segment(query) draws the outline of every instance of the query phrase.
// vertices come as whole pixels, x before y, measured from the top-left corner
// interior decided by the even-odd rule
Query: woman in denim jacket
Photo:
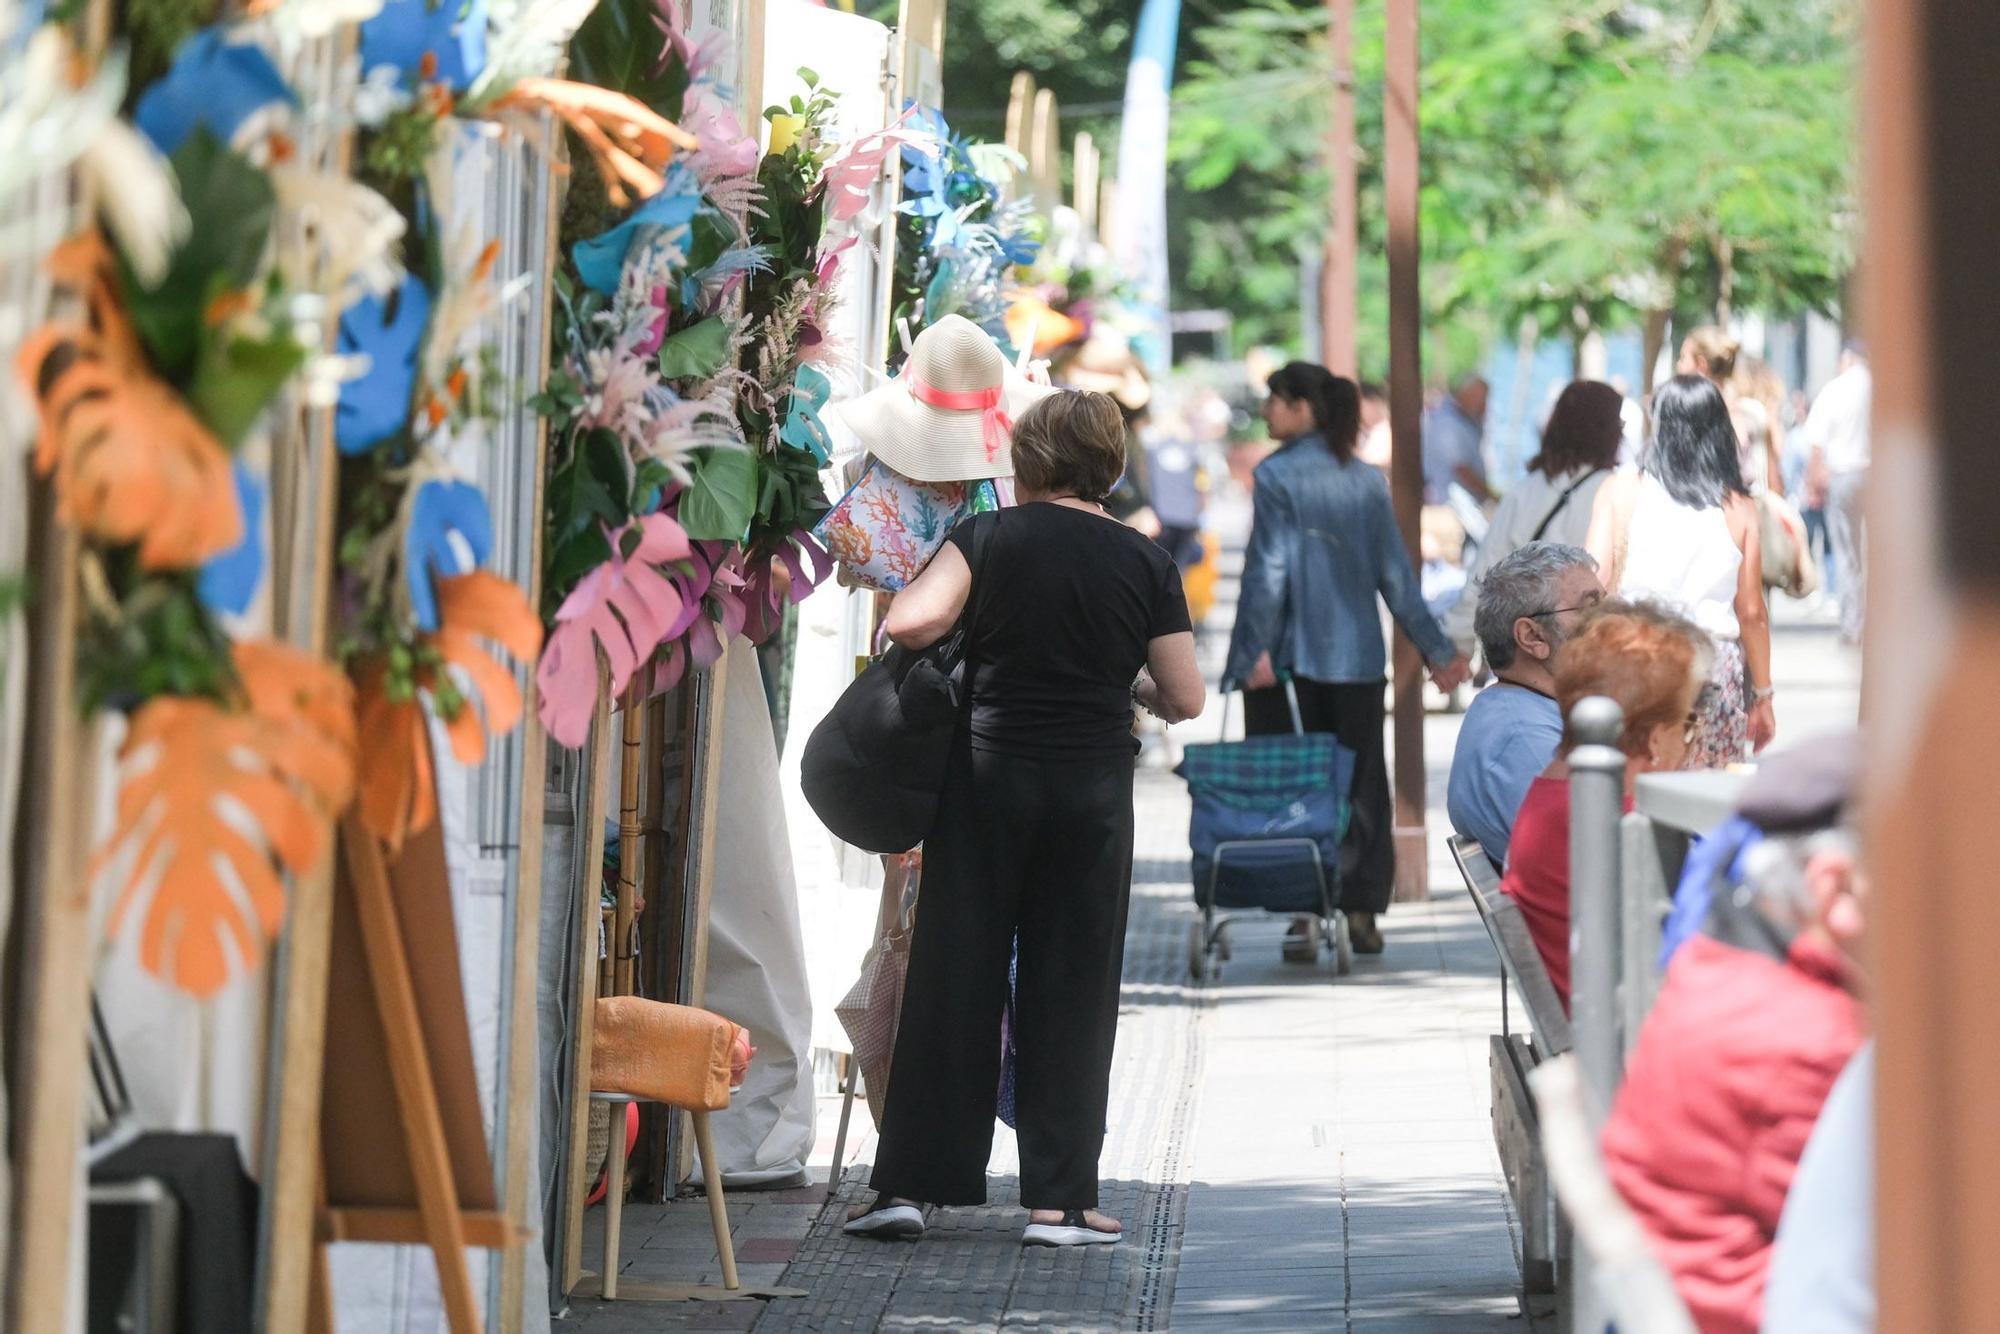
[[[1315,364],[1292,361],[1270,376],[1263,416],[1272,436],[1285,442],[1257,468],[1254,479],[1254,516],[1223,687],[1246,689],[1246,729],[1250,735],[1291,732],[1292,720],[1280,676],[1293,678],[1305,729],[1335,734],[1356,756],[1349,829],[1341,850],[1342,901],[1357,952],[1379,953],[1383,942],[1374,917],[1390,903],[1394,878],[1393,818],[1384,743],[1386,653],[1377,601],[1378,593],[1399,625],[1422,652],[1439,687],[1448,691],[1464,679],[1469,666],[1426,607],[1394,517],[1384,474],[1354,457],[1359,428],[1359,387]],[[1310,961],[1316,956],[1310,918],[1293,923],[1285,957]]]

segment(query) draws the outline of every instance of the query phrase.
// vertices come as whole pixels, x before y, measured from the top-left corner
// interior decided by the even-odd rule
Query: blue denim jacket
[[[1376,601],[1378,591],[1397,623],[1434,667],[1456,656],[1450,639],[1426,608],[1394,519],[1386,479],[1373,465],[1335,457],[1316,433],[1290,440],[1255,470],[1254,517],[1224,680],[1241,684],[1267,649],[1277,669],[1326,683],[1364,683],[1384,679],[1387,659]]]

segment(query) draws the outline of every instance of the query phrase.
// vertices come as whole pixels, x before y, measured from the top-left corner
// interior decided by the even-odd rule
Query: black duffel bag
[[[801,785],[806,800],[828,830],[845,843],[875,853],[903,853],[924,841],[934,825],[954,733],[969,701],[972,666],[968,660],[980,572],[991,523],[974,526],[972,584],[958,626],[937,644],[919,651],[894,646],[870,663],[845,691],[810,736],[801,755]]]

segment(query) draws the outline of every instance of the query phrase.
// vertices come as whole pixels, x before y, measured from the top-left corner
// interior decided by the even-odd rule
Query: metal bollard
[[[1582,1068],[1586,1105],[1594,1128],[1603,1124],[1621,1070],[1618,1000],[1620,952],[1620,826],[1626,757],[1617,746],[1623,716],[1615,701],[1596,696],[1578,702],[1570,717],[1572,733],[1580,742],[1569,754],[1570,777],[1571,995],[1575,1048]]]
[[[1617,745],[1623,724],[1620,706],[1606,697],[1581,699],[1570,714],[1571,733],[1579,742],[1570,753],[1570,930],[1572,1031],[1581,1080],[1581,1100],[1593,1140],[1608,1115],[1622,1067],[1618,991],[1621,940],[1620,839],[1626,757]],[[1570,1328],[1581,1334],[1595,1334],[1606,1327],[1609,1313],[1588,1248],[1579,1245],[1573,1258]]]

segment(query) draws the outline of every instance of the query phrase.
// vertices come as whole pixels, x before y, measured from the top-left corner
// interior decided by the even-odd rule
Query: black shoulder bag
[[[803,795],[829,831],[843,842],[875,853],[902,853],[924,841],[934,825],[954,733],[970,699],[973,669],[971,649],[981,577],[993,524],[976,524],[971,545],[972,584],[958,626],[939,643],[919,651],[893,645],[862,670],[811,734],[800,757]]]

